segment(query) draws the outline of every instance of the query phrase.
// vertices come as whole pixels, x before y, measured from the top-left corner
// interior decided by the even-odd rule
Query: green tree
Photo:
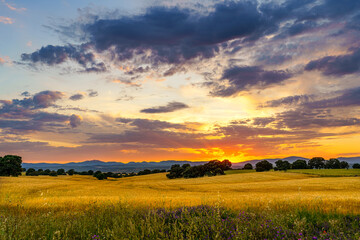
[[[299,159],[295,161],[294,161],[291,166],[293,170],[294,169],[307,169],[308,167],[306,160]]]
[[[349,169],[349,163],[345,161],[341,161],[340,164],[340,168],[343,169]]]
[[[67,172],[67,174],[71,176],[75,174],[75,170],[73,169],[69,169]]]
[[[337,159],[331,158],[333,159],[331,159],[327,161],[326,160],[325,167],[327,169],[340,169],[341,167],[340,161]]]
[[[243,169],[246,170],[252,170],[253,168],[252,164],[248,163],[244,165]]]
[[[353,169],[360,169],[360,164],[358,163],[354,163],[356,164],[353,164],[352,168],[353,166]]]
[[[325,166],[325,159],[321,157],[315,157],[311,159],[310,159],[308,163],[309,168],[314,169],[312,168],[319,169],[324,168]]]
[[[55,176],[53,177],[58,176],[57,172],[55,171],[51,171],[49,174],[49,176]]]
[[[104,173],[100,173],[96,175],[96,177],[98,180],[102,180],[107,179],[107,177]]]
[[[22,165],[21,167],[22,162],[22,158],[20,156],[12,155],[7,155],[3,157],[0,157],[0,176],[17,176],[21,175],[22,169]]]
[[[285,171],[291,168],[291,164],[287,161],[279,160],[275,162],[277,170],[283,170]]]
[[[271,163],[266,160],[262,160],[264,161],[261,161],[257,163],[256,164],[256,171],[259,172],[268,171],[272,169],[273,167]]]
[[[57,171],[57,175],[66,175],[65,170],[63,169],[58,169]]]

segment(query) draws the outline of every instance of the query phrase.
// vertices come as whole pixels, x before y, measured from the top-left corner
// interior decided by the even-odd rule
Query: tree
[[[341,167],[340,161],[337,159],[331,158],[333,159],[331,159],[327,161],[326,160],[325,167],[327,169],[340,169]]]
[[[292,163],[292,169],[307,169],[308,167],[306,160],[299,159],[297,160]]]
[[[69,169],[67,172],[67,174],[71,176],[75,174],[75,170],[73,169]]]
[[[243,169],[246,170],[252,170],[253,168],[252,164],[248,163],[244,165]]]
[[[341,161],[340,164],[340,168],[343,169],[349,169],[349,163],[345,161]]]
[[[45,171],[44,169],[43,175],[50,175],[51,172],[50,169],[46,169]]]
[[[22,165],[21,167],[22,162],[22,158],[20,156],[12,155],[7,155],[3,157],[0,157],[0,176],[17,176],[21,175],[22,169]]]
[[[107,177],[104,173],[100,173],[96,175],[96,177],[98,180],[102,180],[107,179]]]
[[[49,176],[54,176],[54,177],[58,175],[56,171],[51,171],[49,174]]]
[[[93,174],[94,177],[98,177],[96,176],[100,174],[103,172],[99,171],[97,171]],[[85,172],[86,174],[84,175],[87,175],[87,172]]]
[[[273,167],[271,163],[266,160],[262,160],[264,161],[261,161],[257,163],[256,164],[256,171],[259,172],[268,171],[272,169]]]
[[[65,170],[63,169],[58,169],[57,171],[57,175],[66,175]]]
[[[354,165],[353,163],[353,169],[360,169],[360,164],[359,163],[355,163]]]
[[[29,168],[26,172],[26,176],[35,176],[33,174],[37,171],[33,168]]]
[[[324,168],[325,164],[325,159],[321,157],[315,157],[311,159],[310,159],[308,163],[309,168],[311,169],[316,168],[314,169],[319,169]]]
[[[232,163],[227,159],[226,159],[222,161],[221,164],[221,168],[223,171],[230,170],[232,166]]]
[[[291,168],[291,164],[287,161],[279,160],[275,162],[277,170],[282,170],[286,171],[286,170]]]

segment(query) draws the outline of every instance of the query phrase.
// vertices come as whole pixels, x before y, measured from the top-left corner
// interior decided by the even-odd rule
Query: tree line
[[[228,160],[226,159],[222,161],[216,160],[212,160],[205,164],[196,166],[192,166],[189,164],[184,164],[181,166],[178,164],[172,165],[170,170],[168,174],[166,175],[169,179],[182,178],[194,178],[206,176],[210,176],[223,175],[226,173],[224,171],[231,169],[232,163]]]
[[[291,163],[285,160],[277,160],[275,163],[275,168],[269,161],[265,160],[256,163],[255,168],[257,172],[268,171],[272,169],[276,171],[286,170],[291,169],[348,169],[350,166],[348,162],[344,161],[340,161],[334,158],[327,160],[321,157],[314,157],[308,161],[301,159],[299,159]],[[249,163],[245,164],[243,169],[253,169],[253,166]],[[354,169],[360,169],[360,164],[356,163],[352,165]]]

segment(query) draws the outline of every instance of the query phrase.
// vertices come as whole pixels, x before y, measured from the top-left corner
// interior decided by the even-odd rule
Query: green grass
[[[229,170],[225,171],[226,176],[227,175],[236,174],[248,173],[252,173],[256,171],[254,170],[243,170],[237,169],[235,170]]]
[[[8,209],[0,209],[0,240],[21,239],[94,239],[98,240],[127,239],[255,239],[360,239],[360,216],[329,214],[298,209],[290,212],[263,211],[259,212],[251,210],[239,211],[230,210],[217,206],[201,206],[172,209],[139,209],[119,204],[108,206],[91,206],[85,211],[79,212],[73,211],[65,212],[59,209],[24,209],[19,206]]]
[[[315,175],[323,177],[355,177],[360,176],[360,169],[299,169],[297,170],[289,170],[286,172],[291,173],[297,173],[306,174]]]

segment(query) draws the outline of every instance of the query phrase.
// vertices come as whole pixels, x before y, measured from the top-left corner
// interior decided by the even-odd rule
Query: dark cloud
[[[48,130],[54,127],[62,127],[64,123],[70,122],[71,127],[75,127],[79,125],[78,121],[73,117],[61,114],[49,112],[45,112],[45,109],[52,107],[58,108],[58,106],[54,103],[63,98],[64,94],[58,91],[42,91],[32,96],[21,99],[4,100],[0,100],[0,116],[1,124],[0,128],[6,129],[17,132],[24,131],[33,131]]]
[[[89,89],[88,92],[88,96],[91,97],[97,97],[98,96],[98,92],[91,89]]]
[[[0,100],[0,103],[2,103],[2,107],[0,109],[0,114],[4,114],[12,112],[13,113],[20,113],[24,111],[27,111],[35,109],[41,109],[50,107],[55,106],[55,102],[63,98],[64,94],[62,92],[56,91],[42,91],[29,98],[18,99],[14,99],[10,101],[8,100]]]
[[[322,100],[315,101],[304,103],[304,106],[310,108],[324,108],[345,107],[349,107],[360,106],[360,87],[357,88],[344,90],[340,96],[329,98]]]
[[[214,11],[207,15],[203,16],[191,10],[187,9],[160,7],[153,7],[148,9],[144,14],[131,17],[123,17],[116,19],[99,19],[83,27],[85,33],[89,35],[90,41],[99,52],[115,47],[114,53],[118,60],[132,59],[135,54],[141,54],[146,50],[151,50],[151,54],[150,58],[153,63],[179,63],[199,57],[202,58],[208,58],[213,57],[218,50],[217,44],[233,39],[240,38],[251,37],[269,24],[266,18],[257,9],[257,3],[245,2],[228,2],[215,5]]]
[[[22,91],[21,96],[23,96],[28,97],[32,95],[27,91],[23,92]]]
[[[274,100],[266,102],[267,103],[263,106],[266,107],[277,107],[281,106],[298,105],[302,105],[314,99],[314,96],[310,95],[297,95],[293,96],[290,96]]]
[[[310,62],[305,66],[305,70],[310,71],[316,70],[321,71],[324,75],[335,76],[339,76],[356,73],[360,72],[360,48],[353,50],[353,52],[349,54],[342,55],[336,56],[329,56],[316,60]]]
[[[22,60],[49,65],[59,64],[69,60],[77,62],[88,71],[106,71],[105,66],[99,66],[95,60],[94,55],[91,51],[110,53],[111,59],[117,61],[128,60],[141,56],[141,63],[147,62],[154,65],[163,64],[181,64],[196,58],[203,59],[212,58],[218,53],[221,46],[226,47],[229,40],[238,40],[229,45],[228,53],[232,54],[240,49],[242,43],[252,42],[266,35],[276,32],[280,21],[290,18],[296,18],[293,13],[314,1],[296,1],[292,0],[282,4],[273,3],[263,4],[252,1],[227,1],[213,5],[213,10],[204,14],[194,10],[175,7],[152,7],[147,9],[145,13],[132,16],[113,17],[109,19],[105,19],[99,16],[94,16],[93,20],[86,23],[78,23],[69,27],[61,27],[65,34],[80,28],[81,39],[87,39],[87,43],[77,46],[72,45],[62,46],[55,46],[49,45],[31,54],[22,54]],[[128,73],[130,74],[140,73],[150,70],[141,66]]]
[[[47,65],[52,66],[63,63],[69,60],[75,61],[76,62],[83,67],[83,72],[102,72],[106,71],[106,67],[105,67],[104,63],[100,62],[100,63],[95,60],[95,54],[91,53],[86,45],[77,46],[71,45],[63,46],[59,46],[47,45],[49,46],[43,47],[39,50],[30,54],[22,54],[21,57],[22,61],[29,62],[35,64],[39,63]]]
[[[164,129],[185,129],[188,127],[184,124],[180,124],[172,123],[164,121],[154,120],[135,118],[136,119],[126,118],[117,118],[116,121],[123,124],[127,124],[131,126],[137,127],[139,129],[155,130]]]
[[[356,118],[334,117],[329,109],[319,110],[300,109],[302,108],[294,110],[286,111],[276,115],[277,122],[277,126],[281,128],[299,129],[314,128],[329,128],[333,127],[354,126],[360,126],[360,119]]]
[[[253,87],[262,88],[268,87],[273,84],[278,84],[292,77],[292,74],[287,71],[279,70],[273,70],[269,71],[265,70],[258,66],[236,66],[225,70],[217,86],[213,89],[211,93],[213,96],[226,97],[232,96],[237,94],[242,91],[248,90],[248,89]],[[225,84],[221,83],[224,82]]]
[[[75,94],[71,96],[70,95],[69,99],[75,101],[80,100],[84,98],[84,95],[82,94]]]
[[[82,119],[79,115],[73,114],[72,114],[69,119],[70,121],[69,123],[72,128],[76,128],[77,127],[81,124],[82,120]]]
[[[319,100],[320,96],[318,97],[314,95],[299,95],[291,96],[266,102],[262,107],[268,107],[291,106],[295,106],[310,109],[323,109],[327,108],[329,109],[339,107],[349,107],[360,106],[360,87],[349,89],[340,91],[327,93],[327,97],[333,95],[334,97],[327,98]]]
[[[139,112],[146,113],[167,113],[177,111],[185,108],[189,108],[189,106],[185,104],[180,102],[176,102],[174,101],[175,102],[170,102],[166,105],[164,106],[160,106],[149,108],[143,109]]]

